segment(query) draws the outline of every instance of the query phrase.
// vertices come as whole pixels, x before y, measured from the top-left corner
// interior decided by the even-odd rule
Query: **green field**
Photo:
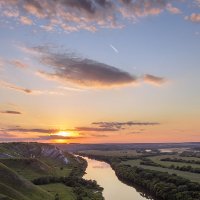
[[[132,166],[136,166],[141,167],[145,169],[149,169],[163,172],[167,172],[170,174],[177,174],[177,175],[190,180],[196,182],[200,183],[200,174],[189,172],[172,169],[167,168],[171,166],[171,165],[178,166],[190,166],[194,168],[200,168],[200,164],[195,164],[180,162],[176,162],[160,161],[160,159],[169,157],[172,158],[180,158],[184,160],[193,160],[200,161],[200,158],[188,157],[180,157],[178,151],[179,153],[178,149],[175,155],[160,155],[154,156],[154,155],[146,157],[156,163],[166,167],[166,168],[159,167],[156,166],[142,165],[139,163],[142,161],[142,157],[141,159],[136,159],[120,162],[123,164],[128,164]],[[137,153],[136,150],[111,150],[107,151],[95,150],[86,150],[84,151],[79,151],[85,155],[104,156],[109,156],[123,158],[124,156],[133,157],[144,155],[143,153]],[[181,153],[183,149],[181,149],[180,151]]]
[[[55,165],[57,166],[52,166],[38,159],[28,159],[24,158],[20,159],[16,158],[18,159],[0,159],[0,163],[2,163],[11,169],[14,170],[20,175],[24,177],[29,180],[34,180],[32,179],[38,178],[44,176],[68,176],[72,169],[67,166],[61,166]]]
[[[132,166],[137,166],[141,167],[145,169],[156,170],[156,171],[167,172],[170,174],[177,174],[177,175],[190,180],[196,182],[200,183],[200,174],[199,174],[188,172],[172,169],[165,168],[153,166],[143,165],[140,164],[141,160],[139,159],[135,160],[130,160],[122,162],[124,164],[128,164]],[[173,164],[175,166],[185,166],[200,167],[200,165],[196,164],[183,163],[179,162],[172,162],[160,161],[160,159],[169,157],[174,158],[181,158],[177,155],[173,155],[171,156],[167,155],[163,155],[161,156],[157,156],[147,157],[156,163],[160,164],[166,167],[168,167]],[[199,160],[199,158],[183,158],[186,160]]]
[[[71,188],[59,183],[55,183],[55,184],[42,185],[41,187],[45,190],[52,194],[54,196],[58,193],[61,200],[75,200],[76,198],[76,197],[73,192],[72,189],[73,188]]]
[[[33,184],[32,183],[16,173],[16,172],[4,165],[5,164],[0,163],[0,178],[1,176],[0,183],[0,190],[1,194],[7,196],[16,200],[30,200],[34,199],[35,200],[39,200],[46,199],[53,200],[53,196],[49,193],[38,186],[37,186]]]
[[[149,158],[156,163],[169,167],[170,165],[179,166],[191,166],[195,168],[196,168],[200,167],[200,165],[198,164],[189,163],[179,162],[162,161],[159,159],[168,158],[169,156],[167,155],[164,155],[160,156],[153,156]],[[171,156],[169,157],[171,158],[182,158],[184,160],[193,160],[200,161],[200,158],[188,157],[190,158],[185,157],[187,158],[184,157],[184,158],[177,155],[173,155]]]

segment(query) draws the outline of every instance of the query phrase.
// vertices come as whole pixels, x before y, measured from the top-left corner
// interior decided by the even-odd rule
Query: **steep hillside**
[[[36,186],[27,180],[20,176],[12,170],[6,166],[4,164],[0,163],[0,193],[3,197],[3,195],[15,200],[42,200],[44,199],[53,200],[53,196],[49,194],[49,193],[37,186]]]
[[[31,180],[38,177],[50,175],[54,175],[55,173],[55,168],[54,168],[50,166],[38,159],[28,158],[3,158],[5,159],[0,159],[0,163],[4,164],[6,166],[14,171],[15,171],[20,175],[21,175],[30,180]]]

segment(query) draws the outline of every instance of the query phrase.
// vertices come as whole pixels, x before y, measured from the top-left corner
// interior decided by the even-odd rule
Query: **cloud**
[[[138,126],[153,126],[161,124],[157,122],[139,122],[129,121],[127,122],[94,122],[91,124],[97,126],[101,128],[113,129],[117,131],[118,130],[126,129],[127,127]]]
[[[33,21],[27,17],[25,16],[21,16],[20,19],[19,19],[22,24],[27,25],[32,25],[33,23]]]
[[[18,115],[23,114],[21,112],[17,111],[10,110],[6,110],[4,111],[0,111],[1,114],[11,114]]]
[[[54,91],[55,90],[50,91],[52,90],[33,90],[18,86],[14,84],[10,83],[6,81],[0,80],[0,87],[5,88],[19,92],[26,93],[24,94],[37,95],[62,95],[60,96],[64,95],[64,93],[56,90]]]
[[[129,73],[112,66],[102,63],[90,59],[84,58],[80,58],[69,53],[56,53],[46,47],[40,46],[31,48],[27,51],[36,57],[40,63],[44,65],[49,67],[54,72],[50,72],[42,71],[38,72],[39,75],[51,80],[59,80],[64,82],[73,84],[85,87],[93,88],[118,87],[118,86],[134,84],[137,82],[137,78]]]
[[[106,127],[104,128],[90,127],[77,127],[73,130],[78,131],[86,131],[86,132],[90,131],[94,132],[92,131],[97,132],[109,132],[118,131],[118,129]]]
[[[178,8],[171,5],[173,4],[168,3],[170,4],[167,4],[167,7],[166,7],[169,12],[173,14],[180,14],[181,12],[182,11]]]
[[[36,18],[41,21],[48,21],[43,27],[59,27],[67,31],[76,31],[82,29],[93,31],[96,31],[96,26],[103,27],[114,27],[118,25],[115,22],[116,13],[117,9],[115,8],[114,1],[100,0],[56,0],[58,1],[52,0],[46,0],[40,1],[34,0],[8,1],[2,0],[0,3],[2,10],[12,13],[11,11],[15,10],[20,14],[15,16],[9,15],[19,19],[23,24],[29,25],[33,24],[31,19],[26,17],[28,16],[32,16]],[[23,16],[26,14],[27,16]]]
[[[55,30],[59,27],[68,32],[77,31],[81,29],[92,31],[94,32],[99,28],[119,28],[123,27],[124,21],[129,20],[136,20],[146,16],[153,15],[157,15],[167,9],[170,13],[178,13],[179,9],[174,7],[171,3],[171,0],[103,0],[44,0],[40,1],[36,0],[10,0],[8,1],[4,0],[0,0],[0,8],[4,16],[11,18],[17,18],[22,24],[29,25],[33,25],[32,17],[33,18],[40,22],[40,27],[47,30]]]
[[[163,12],[165,9],[169,11],[174,14],[174,13],[178,14],[176,13],[181,10],[172,6],[172,4],[168,3],[172,1],[168,0],[148,0],[150,1],[142,0],[120,0],[120,1],[122,5],[119,9],[123,17],[130,19],[136,20],[142,17],[151,16],[157,15]]]
[[[21,87],[11,83],[4,81],[1,80],[0,83],[0,87],[6,88],[17,91],[22,92],[28,94],[34,93],[33,92],[33,91],[29,89]]]
[[[0,129],[0,138],[12,138],[17,136],[11,133],[9,133],[5,131],[2,129]]]
[[[113,66],[93,60],[87,58],[83,58],[67,51],[54,46],[46,45],[48,46],[40,46],[30,47],[20,46],[19,48],[24,52],[28,54],[38,61],[41,65],[46,66],[46,70],[41,70],[36,72],[36,76],[37,75],[45,79],[53,81],[57,81],[63,84],[70,84],[75,85],[80,87],[75,91],[81,91],[87,88],[109,88],[127,86],[135,86],[142,82],[156,85],[160,85],[166,82],[165,78],[152,75],[146,73],[142,78],[142,79],[128,72],[126,72]],[[65,89],[71,90],[75,90],[68,87]]]
[[[36,139],[39,140],[57,140],[61,139],[64,140],[62,139],[66,140],[69,139],[70,140],[84,138],[86,137],[78,136],[64,136],[54,135],[50,135],[48,136],[40,136]]]
[[[155,85],[159,86],[165,83],[166,81],[166,79],[165,78],[152,75],[148,74],[145,74],[143,78],[144,82]]]
[[[142,126],[156,126],[161,124],[157,122],[139,122],[129,121],[127,122],[94,122],[89,126],[81,126],[63,130],[61,131],[72,132],[76,133],[76,134],[68,136],[61,135],[57,134],[62,130],[58,129],[34,128],[25,128],[18,126],[8,128],[0,130],[0,140],[3,141],[50,141],[58,139],[67,140],[75,139],[94,138],[100,138],[107,137],[111,136],[108,134],[114,134],[112,133],[121,134],[137,134],[145,132]],[[17,137],[17,136],[20,132],[22,135],[26,135],[27,137]],[[29,134],[31,135],[35,134],[37,136],[33,137],[28,137]]]
[[[5,62],[4,64],[4,59],[0,57],[0,68],[4,66]]]
[[[11,64],[18,68],[27,68],[28,66],[29,65],[19,60],[15,59],[15,60],[10,61],[10,65]]]
[[[200,0],[194,0],[195,4],[199,7],[200,7]]]
[[[200,23],[200,13],[193,13],[189,16],[186,16],[185,19],[191,21],[191,22]]]
[[[51,134],[55,133],[59,131],[58,129],[44,129],[38,128],[28,129],[22,128],[18,127],[20,128],[13,128],[7,129],[4,131],[12,132],[16,132],[31,133],[46,133]]]

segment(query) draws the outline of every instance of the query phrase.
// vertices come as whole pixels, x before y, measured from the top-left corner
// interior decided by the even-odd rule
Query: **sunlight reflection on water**
[[[86,173],[83,178],[88,179],[96,180],[99,185],[104,188],[103,193],[104,198],[105,196],[105,200],[145,200],[148,198],[144,197],[143,193],[136,191],[136,189],[125,184],[118,180],[118,179],[115,174],[115,173],[112,169],[109,164],[95,160],[84,157],[87,161],[88,162],[88,166],[86,170]]]

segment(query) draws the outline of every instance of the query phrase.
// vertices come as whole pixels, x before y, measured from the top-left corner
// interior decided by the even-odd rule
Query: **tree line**
[[[140,163],[141,165],[145,165],[159,167],[165,168],[178,170],[187,172],[196,173],[200,173],[200,168],[194,168],[191,166],[177,166],[173,165],[173,164],[169,166],[165,166],[154,162],[150,159],[147,158],[143,158],[141,162]]]
[[[130,165],[120,165],[120,164],[115,166],[115,172],[119,179],[126,183],[130,185],[136,185],[140,186],[146,190],[153,196],[162,200],[199,200],[200,198],[200,184],[192,182],[176,175],[175,174],[171,175],[166,172],[162,172],[135,167],[131,167]]]
[[[180,158],[172,158],[166,157],[168,158],[164,158],[160,159],[160,161],[175,162],[187,163],[194,164],[200,164],[200,160],[187,160]]]

